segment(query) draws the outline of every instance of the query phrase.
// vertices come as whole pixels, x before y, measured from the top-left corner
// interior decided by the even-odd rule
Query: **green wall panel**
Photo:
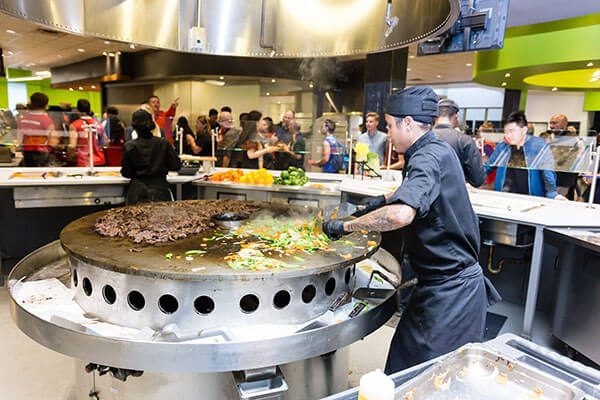
[[[583,110],[586,111],[600,111],[600,91],[595,91],[597,92],[587,92],[585,93]]]

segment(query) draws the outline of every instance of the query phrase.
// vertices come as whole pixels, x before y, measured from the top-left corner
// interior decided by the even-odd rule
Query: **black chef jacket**
[[[452,351],[467,343],[483,341],[487,304],[499,300],[499,295],[486,280],[478,263],[479,237],[478,221],[470,202],[464,181],[464,176],[456,154],[449,145],[438,139],[431,130],[415,142],[405,153],[404,181],[392,196],[391,202],[405,204],[416,210],[416,216],[412,223],[403,230],[407,257],[418,278],[418,282],[402,315],[391,343],[386,366],[386,373],[390,374],[408,368]]]
[[[468,183],[475,187],[479,187],[484,183],[486,176],[486,172],[483,163],[482,156],[476,145],[475,141],[469,136],[454,129],[451,125],[445,124],[437,124],[432,128],[437,137],[450,145],[456,153],[462,166],[463,172]]]
[[[149,201],[165,201],[171,199],[168,183],[166,177],[169,171],[178,171],[181,167],[181,162],[170,143],[165,139],[152,136],[137,139],[125,143],[121,167],[121,174],[125,177],[131,179],[127,196],[127,204]]]
[[[416,216],[412,224],[404,230],[406,253],[411,265],[417,274],[452,275],[478,262],[479,245],[480,241],[478,219],[471,205],[465,184],[465,179],[457,155],[446,142],[439,140],[431,130],[416,141],[405,153],[405,165],[402,184],[392,196],[391,203],[403,203],[415,209]]]

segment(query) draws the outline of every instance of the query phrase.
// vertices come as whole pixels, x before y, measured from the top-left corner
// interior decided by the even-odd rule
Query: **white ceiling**
[[[596,13],[600,13],[600,0],[510,0],[509,7],[509,14],[507,22],[509,27],[534,24],[576,17]]]
[[[35,71],[46,70],[53,67],[69,64],[100,55],[104,51],[110,52],[121,51],[137,51],[143,48],[131,49],[128,44],[113,42],[106,44],[103,40],[62,33],[44,33],[39,30],[40,26],[0,13],[0,47],[3,49],[6,67],[29,69]],[[439,84],[472,81],[472,66],[466,65],[473,63],[474,53],[458,53],[442,55],[415,57],[416,47],[412,46],[409,51],[412,56],[408,61],[408,84]],[[600,0],[510,0],[508,26],[516,26],[544,22],[600,12]],[[17,33],[7,33],[6,30],[12,30]],[[82,48],[85,52],[78,52]]]

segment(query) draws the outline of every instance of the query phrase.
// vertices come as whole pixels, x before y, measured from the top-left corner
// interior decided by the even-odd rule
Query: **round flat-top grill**
[[[325,312],[332,301],[342,292],[351,292],[354,288],[355,263],[376,252],[380,239],[379,233],[354,233],[341,241],[329,242],[327,249],[310,252],[275,249],[264,254],[284,263],[285,267],[262,271],[230,268],[227,258],[243,249],[244,245],[261,241],[258,237],[241,238],[211,224],[199,232],[178,240],[150,245],[138,244],[126,237],[102,237],[93,229],[97,221],[112,211],[103,211],[76,220],[64,228],[60,236],[61,242],[71,261],[72,283],[75,288],[75,299],[85,311],[106,321],[129,327],[160,329],[168,324],[175,324],[183,330],[211,329],[257,323],[299,323],[307,321]],[[241,224],[251,224],[269,217],[269,223],[285,225],[291,220],[312,223],[317,216],[317,209],[276,203],[252,203],[254,209]],[[164,203],[142,206],[156,208],[160,214],[183,211]],[[229,210],[219,207],[219,200],[190,202],[200,209],[209,205],[224,212]],[[222,206],[236,207],[235,202],[227,201]]]

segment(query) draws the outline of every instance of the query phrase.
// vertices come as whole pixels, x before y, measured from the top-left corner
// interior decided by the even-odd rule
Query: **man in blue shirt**
[[[387,134],[378,130],[377,127],[379,123],[379,115],[373,111],[366,114],[366,124],[367,132],[360,134],[357,140],[359,142],[368,144],[369,148],[369,152],[378,154],[380,166],[385,162],[385,153],[387,146]]]
[[[538,137],[527,135],[527,120],[524,112],[515,112],[510,114],[504,126],[504,141],[497,144],[494,150],[485,166],[488,173],[496,169],[497,173],[494,185],[494,190],[529,195],[546,197],[559,200],[567,200],[564,196],[558,194],[556,186],[556,174],[554,170],[554,161],[549,147],[544,140]]]

